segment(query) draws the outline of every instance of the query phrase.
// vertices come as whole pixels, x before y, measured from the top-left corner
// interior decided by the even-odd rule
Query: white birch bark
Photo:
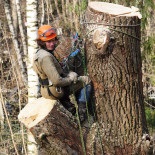
[[[42,9],[41,22],[41,24],[42,26],[45,20],[45,13],[44,0],[41,1],[42,6],[41,10]]]
[[[4,114],[1,101],[0,99],[0,129],[3,130],[4,128]]]
[[[37,35],[37,28],[38,30],[37,23],[37,0],[27,0],[26,2],[27,8],[26,12],[27,22],[27,30],[28,54],[27,72],[28,76],[28,103],[32,103],[32,101],[36,99],[38,88],[38,78],[32,67],[33,58],[33,54],[37,51],[37,45],[36,41]],[[38,153],[35,140],[31,132],[28,132],[28,155],[37,155]]]
[[[50,3],[49,12],[52,18],[53,21],[55,18],[53,14],[53,9],[52,2]]]
[[[76,10],[77,0],[74,0],[73,3],[73,17],[75,26],[74,24],[75,28],[75,29],[78,33],[79,26],[79,24],[78,15],[76,14]]]
[[[9,4],[8,0],[5,0],[4,3],[5,12],[8,24],[10,30],[13,43],[14,47],[17,57],[20,68],[21,75],[24,83],[27,84],[27,79],[25,73],[25,69],[24,64],[22,58],[22,57],[18,44],[17,38],[15,34],[15,31],[13,25],[12,19],[11,17]]]
[[[23,23],[22,18],[20,5],[19,0],[16,0],[16,4],[17,10],[18,20],[20,32],[22,41],[24,56],[26,62],[27,51],[26,38],[24,32]]]
[[[16,2],[15,1],[17,0],[12,0],[11,5],[11,14],[13,19],[12,22],[13,20],[13,24],[15,31],[15,35],[17,35],[17,31],[18,23],[17,11]]]

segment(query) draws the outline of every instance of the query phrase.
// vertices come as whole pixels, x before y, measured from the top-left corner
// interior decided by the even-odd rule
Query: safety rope
[[[104,155],[103,143],[102,145],[102,143],[100,130],[98,122],[96,118],[96,115],[93,103],[90,103],[92,107],[93,115],[94,118],[97,122],[97,132],[98,134],[101,147],[101,149],[102,155]],[[83,55],[83,59],[81,60],[83,60],[84,74],[87,75],[87,70],[85,58],[85,55]],[[88,107],[89,106],[87,100],[86,101],[86,106],[87,112],[88,122],[90,126],[90,117]],[[86,98],[86,88],[84,92],[85,94],[84,93],[85,96],[85,100]],[[83,50],[85,49],[80,49]],[[84,87],[84,82],[83,85]]]
[[[84,75],[87,75],[87,70],[86,63],[85,59],[86,61],[85,57],[84,48],[84,43],[83,41],[83,46],[80,47],[80,50],[82,54],[82,62],[84,71]],[[86,89],[85,85],[86,87],[85,83],[83,83],[83,87],[85,91],[84,90],[84,94],[86,102],[86,107],[88,120],[89,126],[91,125],[90,118],[90,116],[88,108],[89,105],[87,104],[89,104],[87,100],[86,93]],[[102,142],[101,137],[101,135],[98,123],[97,121],[97,131],[99,138],[99,143],[100,141],[102,155],[104,155],[104,151]],[[93,118],[94,116],[96,121],[97,120],[96,117],[95,109],[94,108],[93,103],[91,103],[92,108],[93,112]]]
[[[84,154],[85,155],[86,153],[86,148],[85,148],[83,136],[81,124],[79,117],[78,110],[78,106],[77,102],[75,98],[75,92],[73,92],[75,107],[76,105],[76,112],[79,128],[80,132],[80,136],[83,150]],[[86,109],[87,117],[89,126],[89,128],[91,124],[90,120],[90,116],[88,108],[89,105],[87,104],[89,104],[87,100],[86,91],[86,86],[84,82],[83,81],[84,95],[86,102]],[[87,70],[85,58],[84,47],[84,42],[83,45],[79,48],[82,54],[82,65],[84,66],[82,66],[84,70],[84,75],[87,75]],[[101,137],[101,135],[98,123],[96,124],[98,125],[97,128],[98,126],[97,132],[98,134],[101,147],[101,149],[102,155],[104,155],[104,151],[102,142]],[[93,117],[97,117],[96,116],[94,107],[91,102],[91,105],[93,109],[92,108],[93,112]],[[73,49],[75,50],[75,46]]]
[[[144,102],[152,108],[155,109],[155,106],[152,105],[145,101]]]
[[[82,43],[81,46],[77,47],[77,45],[73,44],[73,49],[76,50],[74,49],[79,48],[82,56],[82,64],[81,64],[84,70],[84,75],[87,75],[87,69],[85,60],[84,45],[84,44],[80,38],[79,37],[77,32],[76,35],[75,34],[77,41]],[[85,83],[81,81],[83,84],[84,91],[84,95],[86,103],[86,111],[89,125],[90,127],[90,118],[89,111],[88,108],[89,110],[88,106],[90,106],[88,104],[86,92],[86,84]],[[77,44],[79,44],[78,42]]]
[[[97,132],[98,134],[101,147],[102,155],[104,155],[104,151],[102,142],[101,137],[101,135],[98,123],[97,121]],[[86,99],[86,105],[87,112],[88,122],[90,126],[90,117],[88,107],[88,103]],[[83,59],[83,60],[84,74],[87,75],[87,69],[85,60],[85,56]],[[90,103],[92,107],[93,115],[94,119],[97,120],[96,117],[95,109],[94,108],[93,103]],[[86,98],[86,88],[84,92],[85,94],[84,93],[85,97]],[[83,85],[84,87],[84,82]]]
[[[72,98],[74,105],[75,103],[76,112],[76,116],[79,128],[80,136],[80,138],[82,146],[83,154],[86,155],[86,149],[85,145],[84,138],[82,130],[82,128],[79,115],[78,110],[78,104],[75,96],[75,92],[73,88],[72,91],[73,89],[73,94]],[[77,48],[77,44],[76,46],[73,42],[72,45],[71,51],[69,55],[66,59],[66,60],[63,65],[68,68],[68,70],[70,69],[69,66],[70,65],[73,67],[77,67],[75,66],[70,64],[68,64],[70,57],[74,57],[78,55],[81,49]],[[81,62],[80,65],[77,66],[80,67],[82,65]],[[76,37],[78,37],[77,35]]]
[[[110,30],[122,33],[128,36],[138,40],[139,41],[141,41],[141,39],[135,36],[128,34],[125,32],[111,28],[107,28]],[[95,30],[98,29],[97,27],[91,30],[86,34],[84,38],[88,38],[87,37],[89,34],[90,33]]]
[[[81,124],[78,111],[78,105],[76,99],[74,89],[73,91],[73,101],[75,105],[76,111],[76,115],[78,123],[80,135],[81,142],[84,155],[86,155],[86,147],[85,146],[83,134]]]
[[[104,150],[101,138],[101,135],[100,131],[99,124],[96,118],[96,113],[94,108],[94,104],[92,103],[91,103],[93,115],[93,118],[96,120],[97,124],[97,133],[99,137],[99,142],[101,146],[101,151],[102,155],[104,155]],[[82,61],[83,59],[82,63],[83,61],[84,73],[86,76],[87,74],[87,70],[86,63],[85,59],[86,61],[85,56],[85,54],[83,54]],[[85,40],[90,32],[94,31],[93,30],[89,32],[85,35],[84,35],[83,39]],[[88,104],[86,101],[87,115],[88,117],[89,115],[88,108]],[[84,53],[84,43],[85,44],[83,41],[83,48],[81,48],[81,51],[83,51],[82,53]],[[84,23],[84,22],[80,24],[86,24],[86,22]],[[86,90],[85,92],[85,98],[86,96]],[[89,116],[88,118],[88,123],[89,121]],[[90,101],[92,102],[91,99]],[[101,24],[100,22],[99,24]]]
[[[106,26],[121,27],[136,27],[140,26],[140,24],[130,25],[122,25],[108,24],[100,22],[101,23],[91,22],[86,22],[84,17],[83,15],[83,19],[80,21],[81,25],[84,24],[86,25],[87,24],[101,25]],[[135,36],[134,36],[122,31],[114,29],[115,28],[109,28],[109,27],[107,28],[113,31],[119,32],[131,37],[140,41],[141,41],[141,39]],[[91,32],[95,30],[96,29],[98,29],[96,28],[92,30],[91,31]]]
[[[81,22],[81,24],[90,24],[101,25],[108,26],[121,27],[136,27],[140,26],[140,24],[130,25],[122,25],[108,24],[102,23],[88,22]]]
[[[89,107],[88,109],[88,103],[86,93],[86,86],[84,82],[83,81],[84,95],[86,102],[86,110],[88,119],[89,127],[90,125],[90,120],[89,109],[88,111]],[[83,48],[79,49],[82,51],[82,63],[84,71],[84,75],[87,75],[87,70],[85,58],[84,49]]]

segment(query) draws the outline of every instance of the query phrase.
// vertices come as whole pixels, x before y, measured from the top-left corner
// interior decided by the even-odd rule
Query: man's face
[[[54,39],[47,41],[46,42],[46,48],[49,50],[54,50],[55,48],[55,46],[57,42],[55,38]]]

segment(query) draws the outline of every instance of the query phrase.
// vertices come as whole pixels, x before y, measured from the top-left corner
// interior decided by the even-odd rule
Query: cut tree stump
[[[82,151],[80,136],[78,135],[80,135],[77,122],[75,117],[62,106],[61,106],[59,102],[55,100],[46,99],[42,97],[37,99],[31,103],[27,104],[21,111],[18,116],[19,121],[22,123],[30,130],[39,146],[39,150],[40,154],[44,155],[48,154],[57,153],[67,154],[67,150],[66,147],[75,152],[81,153]]]
[[[146,151],[142,150],[141,143],[143,134],[148,132],[147,128],[144,108],[143,95],[142,72],[142,66],[140,46],[141,36],[141,15],[138,8],[132,7],[130,8],[115,4],[103,2],[90,2],[83,18],[83,33],[85,37],[87,66],[88,72],[94,86],[95,100],[97,118],[100,137],[96,138],[93,146],[97,145],[94,150],[99,147],[97,144],[101,143],[102,147],[96,152],[99,154],[121,155],[128,154],[128,155],[135,154],[142,154]],[[101,139],[101,142],[98,140]]]
[[[82,147],[80,130],[76,118],[62,106],[59,102],[41,98],[34,101],[34,103],[29,104],[19,113],[19,120],[32,132],[39,147],[40,154],[43,155],[61,154],[62,155],[67,154],[92,155],[94,154],[99,155],[103,154],[108,155],[118,155],[145,154],[146,150],[142,149],[142,140],[141,138],[143,134],[148,132],[146,124],[146,120],[144,112],[142,80],[140,42],[140,21],[141,15],[136,7],[130,8],[115,4],[103,2],[90,2],[85,13],[85,17],[83,22],[85,38],[86,56],[88,72],[93,83],[97,120],[88,127],[86,128],[82,124],[82,131],[85,149]]]

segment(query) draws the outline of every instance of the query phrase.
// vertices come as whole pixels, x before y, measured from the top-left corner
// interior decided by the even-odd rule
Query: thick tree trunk
[[[82,148],[79,130],[78,124],[76,118],[62,106],[55,100],[51,100],[43,98],[38,98],[40,99],[37,99],[31,103],[27,104],[24,108],[20,113],[18,117],[21,122],[29,129],[34,136],[36,141],[39,146],[39,154],[44,155],[49,155],[53,153],[60,154],[68,154],[68,150],[69,151],[71,155],[71,152],[77,152],[78,154],[82,154],[83,149]],[[82,132],[86,132],[86,130],[84,131]]]
[[[103,149],[105,154],[113,154],[117,155],[124,154],[130,154],[134,153],[139,146],[141,142],[143,133],[147,132],[146,121],[144,111],[143,97],[142,74],[141,68],[142,62],[141,63],[140,40],[141,39],[140,32],[140,13],[136,11],[136,8],[132,8],[135,10],[118,5],[108,3],[98,2],[91,2],[86,12],[84,21],[85,27],[84,31],[89,32],[86,40],[87,62],[88,71],[94,85],[95,96],[96,102],[96,108],[102,144],[104,144]],[[143,151],[137,150],[139,154]]]

